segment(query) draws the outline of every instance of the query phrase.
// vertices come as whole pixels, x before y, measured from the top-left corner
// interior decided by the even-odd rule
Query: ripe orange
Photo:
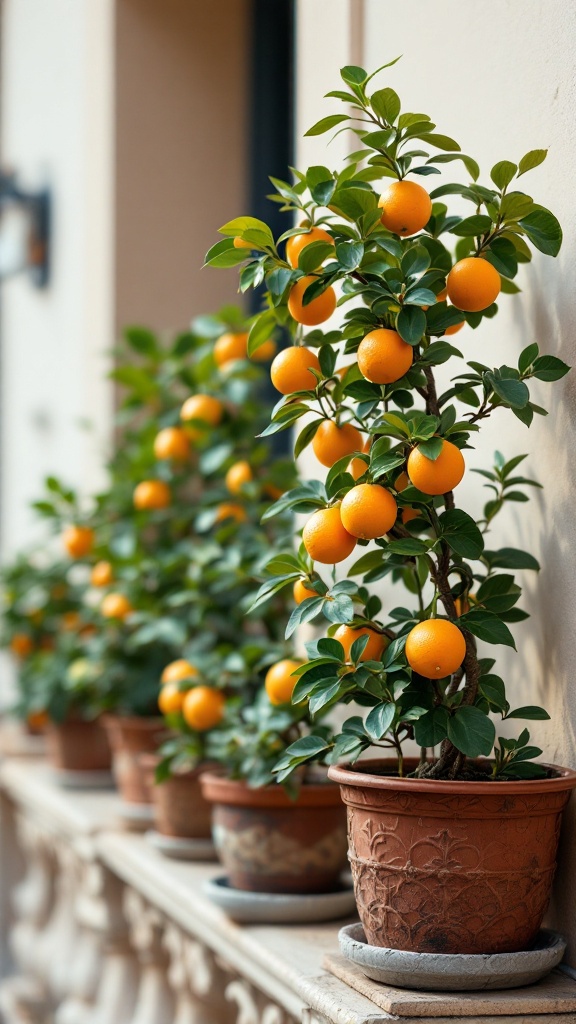
[[[24,633],[15,633],[10,641],[10,648],[13,654],[23,660],[31,654],[34,645],[31,637]]]
[[[239,236],[235,236],[233,240],[233,244],[235,248],[242,248],[251,250],[253,248],[252,243],[245,241]]]
[[[482,311],[491,305],[499,295],[501,288],[501,280],[498,271],[486,260],[480,257],[467,257],[456,263],[449,273],[447,279],[447,288],[448,296],[453,305],[462,310],[472,312]]]
[[[265,680],[265,688],[270,702],[275,706],[289,703],[291,699],[293,691],[297,681],[297,677],[292,674],[300,667],[300,662],[290,659],[284,659],[271,666],[266,675]]]
[[[182,710],[183,717],[190,728],[200,732],[206,731],[218,725],[224,717],[225,699],[224,695],[221,691],[211,687],[201,685],[195,687],[186,693],[183,701]]]
[[[471,603],[469,598],[473,595],[469,595],[464,598],[460,597],[456,597],[454,600],[455,609],[458,617],[470,611]]]
[[[208,426],[217,426],[223,418],[224,408],[221,402],[213,396],[202,394],[189,396],[182,406],[180,414],[181,418],[184,422],[195,420],[201,423],[201,428],[193,427],[187,427],[188,436],[193,440],[200,438]]]
[[[217,506],[215,522],[221,522],[228,519],[233,519],[238,522],[242,522],[246,520],[247,516],[245,509],[239,504],[231,502],[222,502]]]
[[[459,323],[446,328],[444,334],[448,336],[456,333],[460,331],[464,326],[466,322],[465,319]]]
[[[225,483],[228,490],[232,495],[240,495],[245,485],[253,479],[253,474],[249,462],[242,460],[233,464],[228,470],[225,476]]]
[[[158,510],[163,509],[169,506],[171,502],[171,492],[169,487],[164,481],[156,480],[146,480],[138,484],[134,491],[133,498],[134,507],[139,510]]]
[[[313,560],[326,564],[335,564],[347,558],[352,552],[356,544],[356,539],[344,527],[341,519],[340,508],[336,506],[331,508],[321,509],[315,512],[306,523],[303,530],[303,542],[307,552]]]
[[[109,586],[113,579],[113,572],[111,563],[107,561],[99,561],[92,569],[90,579],[92,586],[99,587]]]
[[[62,628],[64,631],[71,632],[76,631],[80,628],[81,622],[81,617],[77,611],[67,611],[62,616]]]
[[[410,481],[408,475],[405,471],[402,471],[396,479],[395,484],[395,489],[400,492],[409,486]]]
[[[184,461],[189,457],[190,451],[190,446],[189,439],[186,433],[182,428],[176,427],[169,427],[161,430],[156,436],[154,443],[154,453],[157,460],[172,459],[176,461]]]
[[[252,361],[263,362],[267,362],[273,359],[277,350],[276,342],[272,339],[268,339],[254,351],[251,357]]]
[[[436,460],[428,459],[416,446],[409,455],[407,466],[411,483],[424,494],[433,495],[445,494],[457,486],[463,478],[465,470],[465,463],[464,458],[459,448],[449,441],[443,440],[441,453]]]
[[[402,340],[397,332],[383,328],[379,328],[368,333],[360,343],[357,354],[359,368],[363,376],[372,383],[385,384],[395,382],[405,375],[412,365],[414,353],[412,347]]]
[[[184,691],[180,691],[176,682],[171,682],[164,685],[161,690],[158,697],[158,706],[162,714],[166,715],[180,711],[182,707],[185,695]]]
[[[103,600],[100,607],[101,612],[104,617],[123,620],[132,613],[133,609],[128,599],[123,594],[117,593],[109,593]]]
[[[340,511],[343,526],[353,537],[369,540],[384,536],[393,526],[396,520],[398,511],[396,502],[391,492],[378,484],[363,483],[357,485],[349,490],[342,500]]]
[[[432,211],[432,202],[428,193],[420,184],[403,180],[394,182],[388,186],[380,198],[379,205],[382,209],[381,222],[390,231],[403,237],[411,235],[423,229],[430,218]]]
[[[310,348],[293,346],[280,351],[273,360],[270,371],[273,386],[280,392],[285,395],[298,391],[315,389],[318,381],[311,371],[314,370],[321,374],[320,365],[317,355]]]
[[[198,672],[196,668],[191,663],[184,659],[178,659],[168,664],[163,670],[160,681],[162,685],[169,683],[175,683],[187,678],[197,676]]]
[[[64,530],[62,537],[63,543],[66,550],[70,557],[77,559],[86,556],[92,549],[94,542],[94,533],[92,528],[74,525],[71,525]]]
[[[305,600],[313,597],[317,598],[321,596],[315,591],[306,586],[305,582],[301,578],[294,583],[293,590],[293,595],[295,602],[299,605]]]
[[[357,480],[367,472],[368,464],[361,459],[357,457],[351,460],[348,466],[348,472],[353,476],[354,480]],[[371,437],[367,437],[364,441],[360,449],[364,454],[369,454],[371,445]]]
[[[48,713],[44,710],[38,710],[27,713],[26,722],[29,729],[33,734],[43,732],[46,728],[50,720]]]
[[[248,334],[227,332],[220,336],[215,343],[213,353],[216,364],[221,368],[234,361],[247,358],[247,346]]]
[[[341,643],[345,653],[346,661],[351,661],[351,649],[353,642],[362,636],[366,635],[370,638],[359,660],[362,661],[375,660],[379,660],[390,642],[386,636],[369,627],[362,627],[354,628],[347,625],[340,625],[334,634],[334,638]]]
[[[300,234],[294,235],[289,238],[286,243],[286,259],[294,269],[298,267],[298,258],[303,249],[314,242],[323,242],[334,246],[334,240],[326,231],[318,227],[311,227]]]
[[[274,501],[276,501],[286,492],[276,485],[272,483],[266,483],[263,487],[263,491],[266,496]]]
[[[363,439],[359,430],[350,423],[345,423],[339,426],[331,420],[324,420],[319,426],[312,442],[312,446],[315,456],[323,466],[330,468],[340,459],[362,449]]]
[[[317,326],[330,318],[336,308],[337,300],[335,290],[330,286],[322,293],[307,304],[303,306],[303,297],[306,290],[317,279],[311,276],[305,276],[297,281],[290,290],[288,302],[288,309],[291,316],[299,323],[306,326]]]
[[[406,656],[411,669],[427,679],[441,679],[454,673],[461,665],[466,653],[466,644],[461,630],[453,623],[444,619],[428,619],[416,625],[408,635],[406,643]]]
[[[415,509],[411,507],[406,507],[402,509],[401,516],[402,521],[405,525],[414,519],[419,517],[421,513]]]

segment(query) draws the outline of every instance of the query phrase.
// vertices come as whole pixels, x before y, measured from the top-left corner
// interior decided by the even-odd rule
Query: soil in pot
[[[138,755],[145,779],[145,783],[152,795],[156,831],[163,835],[179,838],[211,839],[211,829],[212,807],[203,797],[200,784],[200,774],[207,769],[205,764],[193,770],[177,772],[161,783],[155,784],[155,771],[160,759],[156,754],[146,753]]]
[[[394,774],[395,760],[329,768],[329,777],[340,783],[342,797],[348,808],[349,856],[360,917],[368,944],[422,953],[505,953],[529,949],[539,930],[550,896],[554,874],[562,812],[576,783],[576,772],[548,765],[555,775],[541,780],[493,782],[447,781],[401,778]],[[406,772],[413,771],[417,763],[406,761]]]
[[[102,717],[113,753],[112,763],[114,775],[122,799],[127,803],[148,805],[152,803],[152,793],[138,756],[145,752],[154,752],[163,740],[166,730],[163,719],[108,714]]]
[[[318,893],[334,891],[338,888],[342,870],[346,867],[346,819],[338,788],[329,783],[302,785],[297,800],[291,801],[280,784],[251,790],[243,781],[233,781],[212,773],[205,773],[201,780],[204,797],[213,804],[213,835],[218,855],[227,872],[229,884],[235,889],[272,893]]]
[[[111,752],[107,735],[100,718],[89,720],[73,717],[61,723],[49,722],[46,732],[48,759],[53,767],[60,771],[81,772],[109,771],[111,764]]]

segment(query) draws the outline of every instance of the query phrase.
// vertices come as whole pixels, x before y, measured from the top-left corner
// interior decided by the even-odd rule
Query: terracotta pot
[[[170,837],[211,839],[212,811],[211,805],[203,798],[199,779],[202,772],[206,770],[206,763],[193,770],[178,772],[159,784],[155,783],[155,771],[160,759],[156,754],[145,753],[138,756],[144,774],[146,786],[150,790],[154,807],[155,825],[157,832]]]
[[[117,785],[123,800],[128,803],[143,804],[152,804],[152,796],[150,788],[146,783],[143,770],[139,760],[139,754],[146,752],[154,752],[164,737],[166,728],[162,718],[150,718],[107,714],[103,716],[103,721],[113,753],[113,769]]]
[[[106,732],[99,718],[87,721],[79,718],[72,718],[61,723],[49,722],[46,733],[48,758],[53,767],[59,770],[70,771],[105,771],[111,768],[111,752]]]
[[[346,836],[345,815],[338,788],[328,783],[301,786],[297,801],[291,801],[280,784],[252,790],[243,781],[232,781],[212,773],[205,773],[201,778],[203,796],[213,804],[213,837],[219,857],[227,872],[230,883],[234,888],[258,892],[287,893],[327,892],[337,889],[340,875],[346,864]]]
[[[396,761],[383,760],[329,768],[329,777],[341,785],[342,798],[348,807],[349,854],[359,912],[368,944],[418,952],[484,954],[522,951],[532,946],[549,901],[554,874],[562,812],[576,783],[576,772],[549,765],[558,775],[543,780],[491,782],[420,780],[394,777]],[[414,771],[417,761],[406,761],[406,772]]]

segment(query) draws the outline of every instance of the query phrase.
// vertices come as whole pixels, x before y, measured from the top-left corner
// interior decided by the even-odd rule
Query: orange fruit
[[[306,290],[317,279],[312,276],[305,276],[296,282],[291,289],[288,300],[288,311],[295,321],[306,326],[316,326],[328,320],[334,312],[337,302],[336,294],[333,287],[329,287],[309,303],[303,305],[303,297]]]
[[[362,636],[366,635],[370,638],[359,660],[364,661],[373,660],[378,661],[390,642],[387,637],[370,627],[362,627],[354,628],[347,625],[340,625],[334,634],[334,639],[339,641],[344,649],[346,661],[351,661],[351,649],[353,642]]]
[[[456,597],[454,600],[455,609],[458,617],[470,611],[471,604],[470,603],[469,597],[461,598],[463,597]]]
[[[189,439],[186,433],[182,428],[176,427],[168,427],[161,430],[156,436],[154,443],[154,454],[156,458],[160,460],[167,459],[172,459],[176,461],[184,461],[189,457],[190,451],[190,446]]]
[[[394,486],[397,491],[399,492],[403,490],[409,486],[410,481],[408,475],[405,471],[402,471],[396,479]]]
[[[233,519],[238,522],[242,522],[246,520],[247,516],[245,509],[239,504],[231,502],[223,502],[217,505],[215,522],[221,522],[228,519]]]
[[[361,342],[357,351],[359,369],[364,377],[372,383],[385,384],[395,382],[406,374],[412,365],[414,353],[412,347],[402,340],[399,334],[395,331],[384,328],[379,328],[368,333]]]
[[[321,374],[320,365],[317,355],[310,349],[304,346],[294,346],[281,350],[273,360],[270,371],[273,386],[280,392],[285,395],[298,391],[315,389],[318,381],[311,371],[314,370]]]
[[[464,326],[466,322],[465,319],[459,323],[451,326],[446,329],[444,333],[446,336],[452,335],[460,331]]]
[[[273,359],[277,350],[276,342],[272,339],[268,339],[253,352],[251,359],[258,362],[267,362]]]
[[[71,525],[64,530],[62,537],[64,546],[68,554],[73,558],[81,558],[87,555],[92,549],[94,542],[94,533],[92,528],[74,525]]]
[[[222,335],[216,340],[213,352],[216,364],[221,368],[234,361],[247,358],[247,346],[248,334],[227,332]]]
[[[76,611],[67,611],[62,616],[62,630],[70,632],[78,630],[81,624],[81,619],[79,613]]]
[[[107,561],[99,561],[92,569],[90,579],[92,586],[99,587],[109,586],[113,579],[113,571],[111,563]]]
[[[348,472],[352,475],[355,480],[359,479],[368,470],[368,464],[361,459],[357,457],[351,460],[348,466]],[[360,450],[366,454],[369,454],[371,445],[371,438],[369,437],[364,440]]]
[[[359,430],[350,423],[345,423],[339,426],[331,420],[324,420],[319,426],[312,442],[312,447],[318,461],[324,466],[330,468],[340,459],[362,449],[363,439]]]
[[[250,482],[253,478],[253,474],[249,464],[246,460],[241,460],[232,465],[228,470],[225,476],[225,483],[229,492],[234,495],[238,495],[242,492],[244,485]]]
[[[134,491],[133,498],[134,507],[138,510],[158,510],[163,509],[169,506],[171,502],[171,492],[169,487],[164,481],[156,480],[146,480],[138,484]]]
[[[199,439],[208,426],[217,426],[223,418],[224,408],[221,402],[213,396],[202,394],[197,394],[189,397],[182,405],[180,415],[182,421],[186,422],[192,420],[199,421],[202,425],[200,429],[196,427],[187,427],[188,436],[193,440]]]
[[[291,699],[294,688],[298,679],[292,674],[302,665],[298,661],[290,659],[283,659],[270,667],[265,678],[265,688],[270,702],[275,706],[289,703]]]
[[[315,242],[323,242],[334,247],[334,240],[326,231],[318,227],[311,227],[302,233],[291,236],[286,243],[286,258],[289,264],[294,268],[298,268],[298,261],[300,253],[309,245]]]
[[[252,243],[245,241],[239,236],[235,236],[233,239],[233,244],[235,248],[240,248],[247,249],[251,250],[253,248]]]
[[[421,513],[415,509],[411,507],[402,508],[401,517],[403,524],[407,524],[414,519],[419,517]]]
[[[403,237],[411,235],[423,229],[430,218],[432,211],[432,202],[428,193],[421,185],[410,181],[403,180],[396,181],[389,185],[380,198],[379,205],[382,209],[381,222],[390,231]]]
[[[100,608],[102,615],[106,618],[110,618],[123,620],[132,613],[133,609],[128,599],[122,594],[114,592],[105,596],[101,604]]]
[[[13,654],[22,660],[28,657],[31,653],[33,649],[33,642],[30,636],[24,633],[15,633],[10,641],[10,648]]]
[[[184,659],[177,659],[166,666],[162,673],[160,681],[162,685],[169,683],[176,683],[184,679],[197,676],[198,672],[196,668],[191,663]]]
[[[175,713],[181,710],[184,701],[185,693],[179,690],[178,683],[174,682],[169,682],[162,687],[158,697],[158,707],[162,714],[166,715]]]
[[[294,583],[293,590],[293,595],[295,602],[299,605],[305,600],[311,598],[319,598],[320,596],[317,592],[309,588],[301,578]]]
[[[444,619],[428,619],[416,625],[408,634],[405,651],[408,662],[413,671],[429,679],[441,679],[454,673],[461,665],[466,653],[465,639],[460,629],[453,623]]]
[[[443,440],[441,453],[436,460],[429,459],[416,446],[409,455],[407,466],[409,477],[412,484],[424,494],[433,495],[446,494],[458,485],[464,476],[465,468],[464,458],[459,448],[449,441]]]
[[[272,483],[266,483],[263,487],[263,491],[266,496],[274,501],[278,500],[285,492],[284,490]]]
[[[497,298],[501,289],[501,280],[498,271],[486,260],[480,257],[467,257],[456,263],[449,273],[447,279],[447,293],[452,304],[463,311],[478,312],[488,308]]]
[[[45,710],[36,710],[38,711],[29,712],[26,717],[26,722],[29,729],[32,733],[40,733],[45,730],[50,720],[48,714]]]
[[[206,731],[218,725],[223,720],[225,705],[225,697],[221,691],[211,687],[201,685],[193,688],[185,694],[182,706],[182,714],[189,727],[200,732]]]
[[[369,540],[384,536],[392,527],[396,520],[398,512],[396,501],[390,491],[378,484],[363,483],[357,485],[349,490],[342,500],[340,508],[340,513],[343,526],[353,537]]]
[[[336,507],[321,509],[314,513],[306,523],[303,530],[303,541],[306,551],[313,560],[326,564],[335,564],[347,558],[352,552],[356,544],[356,539],[344,527],[341,519],[340,508]]]

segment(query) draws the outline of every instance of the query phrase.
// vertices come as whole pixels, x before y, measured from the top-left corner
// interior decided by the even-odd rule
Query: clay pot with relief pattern
[[[459,953],[484,954],[523,951],[530,948],[541,925],[550,898],[555,869],[562,814],[576,781],[576,772],[550,764],[550,778],[521,781],[446,781],[409,778],[395,776],[396,761],[382,760],[329,768],[329,777],[340,784],[342,796],[348,810],[349,858],[354,882],[357,906],[368,944],[421,953]],[[405,761],[407,774],[415,769],[417,761]]]
[[[218,855],[227,872],[230,885],[234,888],[256,892],[303,894],[329,892],[338,888],[341,872],[346,866],[346,818],[338,787],[329,783],[303,784],[295,801],[291,800],[279,784],[253,789],[242,781],[233,781],[213,773],[205,773],[201,779],[203,794],[213,805],[213,836]]]
[[[59,771],[82,772],[108,771],[111,766],[111,753],[106,732],[100,718],[85,720],[78,717],[72,717],[62,722],[49,722],[46,728],[47,751],[50,764]]]

